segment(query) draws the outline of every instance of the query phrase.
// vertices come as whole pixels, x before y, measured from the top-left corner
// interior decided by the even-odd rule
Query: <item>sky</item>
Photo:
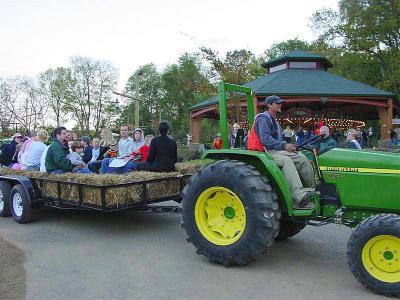
[[[246,49],[258,55],[262,53],[273,44],[289,39],[297,38],[310,41],[317,37],[308,26],[312,12],[325,7],[337,9],[337,0],[249,0],[245,1],[229,0],[203,0],[199,1],[187,0],[133,0],[129,1],[109,0],[71,0],[67,1],[49,0],[0,0],[0,77],[13,76],[34,76],[48,69],[67,65],[71,56],[82,56],[109,61],[119,70],[120,76],[118,86],[121,91],[128,78],[139,66],[149,63],[155,63],[161,71],[166,65],[176,62],[179,56],[185,52],[196,51],[200,45],[215,49],[222,55],[231,50]]]

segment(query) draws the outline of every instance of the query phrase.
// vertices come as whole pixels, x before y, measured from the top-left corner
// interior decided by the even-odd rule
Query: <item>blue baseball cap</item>
[[[279,104],[283,104],[285,101],[278,96],[274,95],[270,95],[272,96],[268,96],[265,100],[265,104],[271,104],[275,103]]]

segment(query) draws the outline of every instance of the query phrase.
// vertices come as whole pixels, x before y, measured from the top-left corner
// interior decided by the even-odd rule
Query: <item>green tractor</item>
[[[228,144],[227,119],[227,92],[245,93],[247,98],[248,121],[251,128],[254,118],[252,92],[250,88],[221,82],[219,88],[220,129],[223,142],[223,149],[206,151],[203,155],[203,159],[212,159],[213,162],[205,166],[192,176],[189,182],[182,192],[181,214],[182,218],[182,226],[185,230],[189,240],[197,249],[197,253],[205,256],[212,262],[220,263],[226,266],[237,265],[245,265],[257,259],[272,245],[275,239],[284,240],[296,235],[307,225],[319,226],[332,223],[341,224],[354,228],[347,245],[347,262],[352,273],[362,284],[376,293],[392,296],[400,296],[400,203],[397,189],[400,185],[400,155],[386,153],[359,151],[347,149],[333,149],[317,157],[315,149],[308,144],[299,145],[302,151],[309,152],[313,159],[313,165],[317,180],[317,189],[314,209],[294,209],[292,203],[291,194],[282,172],[267,153],[238,149],[230,149]]]

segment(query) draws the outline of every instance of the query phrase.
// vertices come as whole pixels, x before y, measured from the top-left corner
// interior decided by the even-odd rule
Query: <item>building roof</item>
[[[311,53],[306,52],[301,50],[293,50],[284,55],[274,59],[267,61],[261,65],[265,68],[269,68],[284,62],[287,61],[319,61],[323,63],[326,68],[332,67],[333,65],[326,57],[319,55]]]
[[[266,96],[275,94],[282,96],[322,96],[326,97],[331,96],[354,97],[379,97],[386,98],[391,97],[397,99],[393,93],[370,86],[366,84],[348,79],[334,74],[324,70],[308,69],[284,69],[263,76],[243,85],[252,88],[253,92],[256,96]],[[190,107],[189,110],[195,110],[218,103],[219,98],[216,96]]]

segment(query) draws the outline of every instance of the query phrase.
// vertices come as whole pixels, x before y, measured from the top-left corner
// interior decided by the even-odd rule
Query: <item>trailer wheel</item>
[[[0,181],[0,216],[3,217],[7,217],[11,216],[10,205],[10,196],[12,187],[11,186],[7,181]]]
[[[360,223],[352,233],[348,242],[347,249],[347,261],[350,269],[356,279],[369,289],[378,294],[382,294],[388,296],[400,296],[400,216],[395,214],[379,214],[366,219]]]
[[[280,229],[278,234],[276,238],[276,240],[282,241],[294,236],[300,232],[307,225],[303,223],[296,223],[294,222],[281,220],[280,223]]]
[[[10,198],[11,211],[13,219],[18,223],[26,223],[32,220],[32,210],[30,206],[30,200],[28,195],[25,190],[21,184],[17,184],[12,188]]]
[[[205,256],[212,262],[222,263],[226,266],[237,265],[245,265],[261,256],[266,249],[271,246],[279,230],[280,211],[277,201],[277,196],[266,178],[259,173],[254,167],[238,161],[224,160],[207,165],[191,177],[190,181],[182,192],[182,201],[181,208],[182,220],[181,224],[188,236],[187,240],[197,248],[197,253]]]

